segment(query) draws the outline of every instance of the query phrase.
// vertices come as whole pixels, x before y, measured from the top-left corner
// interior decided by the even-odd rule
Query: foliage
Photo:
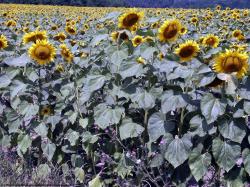
[[[31,8],[23,9],[19,8],[12,12],[18,23],[14,28],[3,24],[1,31],[8,39],[8,47],[0,51],[0,144],[7,149],[15,149],[19,157],[26,161],[30,159],[36,163],[37,169],[36,175],[45,179],[52,171],[49,166],[60,165],[62,173],[73,173],[78,184],[91,186],[138,185],[166,186],[171,185],[185,185],[193,181],[200,185],[206,184],[208,172],[212,172],[216,185],[229,186],[243,186],[250,181],[250,130],[248,122],[249,109],[250,77],[247,75],[238,80],[233,73],[217,73],[212,69],[213,57],[233,44],[246,45],[245,51],[249,57],[249,28],[246,24],[248,17],[223,22],[221,11],[215,11],[212,20],[205,20],[201,10],[162,10],[163,18],[153,11],[145,11],[144,24],[135,31],[117,29],[117,20],[121,12],[112,12],[104,16],[87,14],[98,9],[88,9],[77,22],[80,9],[73,9],[75,13],[67,12],[68,8],[57,8],[61,13],[48,12],[46,17],[44,12],[30,13]],[[64,42],[74,55],[73,62],[66,62],[58,49],[54,62],[44,65],[39,65],[28,56],[27,52],[31,44],[26,45],[22,43],[23,27],[28,21],[30,30],[34,30],[38,27],[47,31],[49,40],[57,49],[60,44],[53,36],[66,28],[65,18],[75,19],[78,31],[76,35],[68,34]],[[218,34],[221,39],[220,46],[214,49],[202,47],[198,55],[188,62],[181,62],[173,50],[181,43],[189,39],[197,40],[210,33]],[[178,16],[184,15],[182,22],[189,32],[171,43],[161,43],[157,37],[158,29],[150,27],[152,23],[172,18],[175,11]],[[148,42],[144,41],[135,48],[131,41],[135,34],[154,38]],[[241,28],[246,38],[242,42],[231,38],[231,31]],[[128,39],[124,41],[119,37],[114,42],[109,36],[114,31],[128,34]],[[189,22],[194,13],[201,19],[197,25]],[[219,77],[223,83],[215,87],[210,85]],[[10,17],[0,17],[1,24],[8,21]],[[88,24],[90,28],[80,32],[84,24]],[[228,28],[227,33],[221,30],[222,23]],[[52,24],[57,24],[58,31],[51,30]],[[53,10],[53,7],[43,7],[43,10]],[[144,59],[143,63],[137,61],[139,57]],[[63,70],[58,71],[58,65],[62,65]],[[165,57],[159,58],[160,52]]]

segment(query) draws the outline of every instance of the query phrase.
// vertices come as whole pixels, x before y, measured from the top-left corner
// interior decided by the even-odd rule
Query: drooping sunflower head
[[[119,32],[117,31],[113,31],[115,32],[112,32],[110,36],[111,36],[112,41],[116,42],[119,36]]]
[[[59,33],[54,36],[54,40],[56,40],[62,42],[67,38],[67,37],[64,32],[61,32]]]
[[[65,29],[66,32],[71,35],[76,35],[77,33],[76,27],[69,25],[71,26],[66,26]]]
[[[196,56],[200,49],[198,44],[194,41],[193,40],[189,40],[184,43],[179,45],[179,47],[175,49],[175,54],[177,54],[180,58],[181,62],[187,62],[189,61]]]
[[[214,34],[210,34],[208,35],[204,38],[202,43],[204,44],[202,45],[208,46],[214,48],[215,48],[219,45],[219,41],[220,41],[218,36],[212,35]]]
[[[141,57],[137,58],[136,61],[137,63],[145,65],[146,63],[145,59]]]
[[[37,42],[35,43],[30,47],[28,52],[30,57],[38,63],[38,64],[43,65],[47,64],[53,61],[56,54],[56,49],[46,40],[37,40]]]
[[[38,40],[46,40],[47,38],[47,33],[46,31],[42,31],[36,30],[37,31],[26,33],[23,37],[23,43],[26,44],[30,42],[34,42],[34,43]]]
[[[215,58],[215,62],[213,66],[214,71],[218,73],[228,73],[226,74],[236,73],[237,78],[241,78],[247,73],[248,69],[248,57],[247,53],[234,50],[226,50],[226,52],[221,53]]]
[[[72,63],[72,61],[74,57],[74,56],[70,50],[66,45],[67,44],[62,44],[61,46],[60,44],[61,54],[66,61],[70,63],[71,61]]]
[[[122,29],[126,29],[130,30],[134,25],[138,25],[141,20],[142,20],[144,16],[144,12],[138,12],[134,10],[132,10],[128,12],[121,15],[118,19],[118,27]]]
[[[165,21],[161,27],[159,28],[158,33],[158,37],[160,41],[164,42],[168,42],[175,41],[177,38],[179,34],[182,27],[181,22],[179,20],[175,19],[176,20],[171,20]]]
[[[1,35],[0,38],[0,49],[3,49],[7,47],[8,45],[7,38],[3,35]]]
[[[143,42],[143,37],[138,35],[136,36],[132,39],[132,43],[134,47],[138,46],[139,45]]]

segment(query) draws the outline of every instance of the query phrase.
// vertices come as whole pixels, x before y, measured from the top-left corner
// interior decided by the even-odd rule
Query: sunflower
[[[218,73],[236,73],[237,78],[241,78],[247,73],[248,69],[248,56],[246,52],[241,52],[234,50],[226,50],[226,52],[222,53],[221,53],[215,58],[215,62],[213,66],[214,71]]]
[[[175,41],[177,38],[179,34],[182,27],[182,26],[179,20],[175,19],[176,20],[171,20],[165,21],[161,27],[159,28],[158,33],[158,37],[160,41],[164,42],[168,42]]]
[[[72,61],[74,57],[74,56],[70,50],[66,45],[67,44],[64,44],[60,45],[61,50],[61,54],[66,61],[70,63],[71,61],[72,63]]]
[[[137,12],[134,10],[132,10],[128,12],[121,15],[118,20],[118,27],[123,29],[127,29],[130,30],[134,25],[138,25],[141,20],[143,19],[144,15],[144,13],[142,12]]]
[[[3,49],[7,47],[8,45],[7,38],[3,35],[1,35],[0,38],[0,49]]]
[[[77,34],[76,27],[72,26],[66,26],[65,29],[66,32],[71,35],[76,35]]]
[[[238,30],[234,30],[232,33],[232,37],[237,38],[241,35],[242,35],[242,31],[237,29]]]
[[[219,45],[219,41],[220,41],[218,36],[212,35],[214,34],[210,34],[206,36],[203,40],[203,42],[202,40],[203,45],[208,46],[214,48],[215,48]]]
[[[136,59],[137,63],[145,65],[146,63],[145,59],[144,59],[141,57],[140,57]]]
[[[53,61],[56,54],[55,51],[57,50],[46,40],[37,40],[37,42],[35,43],[30,47],[28,52],[30,57],[38,63],[38,64],[43,65],[47,64],[52,61]]]
[[[54,40],[56,40],[62,42],[67,38],[67,37],[64,32],[62,32],[58,33],[58,34],[54,36]]]
[[[43,106],[41,110],[40,111],[40,115],[43,116],[48,116],[52,114],[53,113],[51,107],[49,106]]]
[[[112,41],[116,42],[119,36],[119,32],[115,31],[111,33],[111,37]]]
[[[192,17],[190,21],[192,22],[190,23],[197,24],[198,22],[198,17],[194,16],[196,17]]]
[[[181,35],[183,35],[187,33],[187,28],[183,26],[182,25],[180,32]]]
[[[47,33],[46,31],[42,31],[36,30],[36,31],[28,33],[26,33],[23,37],[23,43],[26,44],[30,42],[32,42],[36,43],[37,40],[46,40],[47,38]]]
[[[190,61],[193,57],[197,56],[197,52],[198,53],[200,49],[198,44],[194,41],[192,40],[188,40],[184,43],[180,44],[178,48],[174,50],[176,51],[175,52],[180,58],[181,62],[185,62]]]
[[[132,39],[132,43],[134,47],[136,47],[142,43],[143,41],[143,37],[138,35],[136,36]]]
[[[55,70],[60,73],[64,72],[64,68],[62,64],[58,64],[57,66],[56,64],[56,69]]]

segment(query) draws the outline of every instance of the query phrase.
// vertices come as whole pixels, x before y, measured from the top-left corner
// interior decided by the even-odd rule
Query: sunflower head
[[[180,58],[181,62],[185,62],[190,61],[193,57],[197,56],[197,52],[198,53],[200,49],[198,44],[194,41],[193,40],[189,40],[184,43],[179,45],[179,47],[175,49],[175,54],[177,54]]]
[[[187,28],[183,26],[182,26],[180,30],[180,34],[183,35],[187,33]]]
[[[70,50],[66,45],[67,44],[62,44],[61,46],[60,44],[61,54],[66,61],[70,63],[71,61],[72,63],[72,61],[74,57],[74,56]]]
[[[175,41],[177,38],[179,34],[182,27],[182,26],[179,20],[175,19],[176,20],[171,20],[165,21],[161,27],[159,28],[158,33],[158,37],[160,41],[164,42],[168,42]]]
[[[4,35],[0,35],[0,50],[6,48],[8,45],[7,39]]]
[[[111,33],[111,37],[112,41],[116,42],[118,38],[119,34],[119,32],[115,31]]]
[[[58,34],[54,36],[54,40],[56,40],[62,42],[67,38],[67,37],[64,32],[62,32],[58,33]]]
[[[141,57],[137,58],[136,61],[137,63],[145,65],[146,63],[145,59],[144,59]]]
[[[232,33],[232,37],[237,38],[241,35],[242,35],[242,31],[237,29],[238,30],[234,30]]]
[[[247,53],[234,50],[226,50],[226,52],[221,53],[215,58],[215,62],[213,66],[214,71],[218,73],[229,73],[227,74],[236,73],[237,78],[241,78],[247,73],[248,69],[248,57]]]
[[[138,12],[134,10],[132,10],[128,12],[121,15],[118,20],[118,27],[122,29],[127,29],[129,30],[133,28],[133,26],[138,25],[141,20],[143,19],[144,15],[144,13],[142,12]]]
[[[28,33],[26,33],[23,37],[23,43],[26,44],[30,42],[34,42],[34,43],[38,40],[46,40],[47,38],[47,33],[46,31],[42,31],[36,30],[36,31]]]
[[[40,111],[40,115],[43,116],[48,116],[52,114],[53,113],[51,107],[49,106],[43,106]]]
[[[66,32],[71,35],[76,35],[77,34],[76,27],[69,25],[70,26],[66,26],[65,29]]]
[[[202,41],[203,45],[208,46],[214,48],[216,48],[219,44],[219,37],[212,34],[207,35]]]
[[[132,39],[132,43],[134,47],[136,47],[142,43],[143,41],[143,37],[138,35],[136,36]]]
[[[35,43],[30,47],[28,52],[30,57],[38,63],[38,64],[43,65],[47,64],[54,60],[54,58],[56,54],[55,51],[57,50],[46,40],[37,40],[37,42]]]

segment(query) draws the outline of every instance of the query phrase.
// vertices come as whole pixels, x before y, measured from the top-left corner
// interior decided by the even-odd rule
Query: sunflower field
[[[14,151],[23,162],[35,165],[39,170],[31,175],[40,175],[46,179],[54,166],[58,166],[66,184],[92,187],[119,186],[123,187],[144,186],[160,187],[175,186],[223,186],[238,187],[250,185],[250,125],[249,121],[250,109],[250,70],[249,66],[250,42],[250,11],[246,9],[224,9],[219,6],[205,9],[149,9],[103,8],[57,6],[34,6],[30,5],[0,4],[0,139],[1,149]],[[67,184],[67,177],[70,172],[74,175],[75,184]]]

